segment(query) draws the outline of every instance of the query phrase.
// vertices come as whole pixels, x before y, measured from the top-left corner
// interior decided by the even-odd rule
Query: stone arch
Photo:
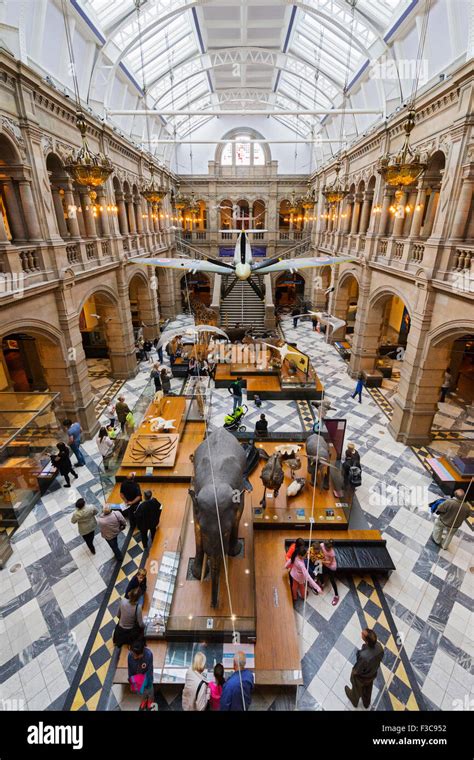
[[[22,159],[19,151],[10,136],[2,132],[0,136],[0,240],[4,242],[11,241],[17,243],[25,242],[30,236],[23,207],[22,188],[18,182],[24,178]]]
[[[334,316],[343,320],[346,324],[338,330],[333,331],[332,340],[343,340],[346,334],[354,333],[360,287],[360,276],[358,272],[351,270],[344,270],[339,277],[331,306],[331,311]]]
[[[274,295],[274,302],[277,308],[284,308],[288,307],[299,306],[304,303],[308,289],[308,285],[310,276],[302,271],[292,273],[289,272],[275,273],[272,284]]]
[[[132,268],[132,272],[128,278],[128,295],[129,299],[132,324],[135,335],[141,335],[148,340],[153,340],[159,333],[159,316],[158,303],[153,285],[155,280],[150,281],[145,272],[141,269]]]
[[[369,303],[369,310],[377,308],[380,304],[380,302],[394,296],[403,301],[411,318],[414,312],[414,308],[412,304],[408,302],[406,294],[396,285],[390,283],[390,286],[384,285],[377,288],[370,294]]]

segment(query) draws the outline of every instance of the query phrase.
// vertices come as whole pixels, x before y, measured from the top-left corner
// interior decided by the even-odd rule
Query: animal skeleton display
[[[167,420],[159,416],[150,419],[150,431],[157,432],[168,431],[176,427],[174,424],[175,420]]]
[[[167,465],[172,466],[176,452],[178,440],[178,435],[170,434],[172,435],[142,436],[138,437],[131,441],[130,447],[126,457],[133,464],[150,465]]]
[[[282,453],[274,452],[270,457],[260,473],[260,477],[264,486],[264,491],[262,499],[260,503],[264,510],[266,506],[266,489],[273,490],[275,499],[278,495],[279,491],[284,479],[284,472],[282,466]]]

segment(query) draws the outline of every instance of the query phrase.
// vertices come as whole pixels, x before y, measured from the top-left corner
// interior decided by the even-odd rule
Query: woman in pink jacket
[[[305,560],[307,553],[305,546],[296,547],[291,557],[287,561],[285,567],[290,569],[291,586],[293,601],[297,600],[299,591],[301,598],[305,599],[305,583],[307,582],[315,592],[319,593],[323,590],[311,577],[308,571]]]

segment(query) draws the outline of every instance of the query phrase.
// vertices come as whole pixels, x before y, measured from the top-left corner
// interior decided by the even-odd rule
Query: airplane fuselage
[[[251,247],[246,234],[245,231],[241,231],[238,237],[235,248],[234,256],[235,274],[238,279],[245,280],[249,278],[251,274],[251,270],[252,256]]]

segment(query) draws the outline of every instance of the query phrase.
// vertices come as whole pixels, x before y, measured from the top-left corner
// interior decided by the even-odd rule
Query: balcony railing
[[[381,256],[386,256],[387,254],[388,240],[386,239],[381,239],[378,241],[377,250],[377,254]]]
[[[393,253],[393,258],[399,260],[403,257],[404,242],[397,241],[394,246]]]
[[[79,246],[76,244],[72,244],[67,246],[66,245],[66,249],[67,259],[69,264],[76,264],[80,262]]]
[[[424,244],[420,243],[414,243],[413,247],[410,260],[420,264],[423,260],[424,252],[425,248]]]
[[[457,248],[454,256],[451,271],[457,272],[461,272],[467,270],[471,270],[472,263],[474,262],[474,247],[466,247],[462,246],[464,247]]]
[[[41,269],[38,254],[36,249],[30,248],[19,252],[19,255],[22,271],[26,274],[36,273],[42,270]]]

